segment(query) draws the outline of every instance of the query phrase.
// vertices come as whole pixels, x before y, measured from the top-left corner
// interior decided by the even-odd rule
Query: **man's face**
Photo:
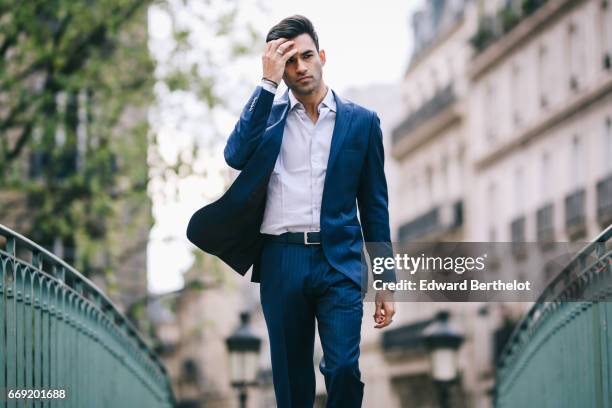
[[[321,49],[318,53],[314,42],[308,34],[305,33],[291,39],[294,43],[293,47],[297,48],[297,53],[288,60],[285,66],[283,78],[286,84],[295,94],[304,95],[308,95],[318,90],[322,82],[322,68],[325,63],[325,52]]]

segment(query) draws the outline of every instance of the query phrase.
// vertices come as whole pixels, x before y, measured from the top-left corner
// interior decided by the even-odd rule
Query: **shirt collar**
[[[331,111],[336,112],[336,104],[334,96],[332,91],[330,87],[327,87],[327,92],[325,96],[319,105],[319,111],[321,106],[327,106]],[[303,108],[303,104],[296,98],[291,90],[289,90],[288,95],[289,95],[290,109],[291,110],[298,106]]]

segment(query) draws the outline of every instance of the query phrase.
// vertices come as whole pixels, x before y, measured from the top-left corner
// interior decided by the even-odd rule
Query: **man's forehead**
[[[316,52],[316,47],[313,40],[312,39],[307,33],[304,33],[290,40],[294,42],[295,46],[298,50],[298,52],[304,52],[308,50],[312,50]]]

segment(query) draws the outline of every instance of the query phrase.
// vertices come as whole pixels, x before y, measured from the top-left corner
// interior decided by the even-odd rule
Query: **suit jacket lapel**
[[[351,122],[353,111],[352,105],[344,103],[332,90],[336,101],[336,118],[332,138],[329,156],[327,166],[327,173],[331,170],[336,159],[346,138]]]

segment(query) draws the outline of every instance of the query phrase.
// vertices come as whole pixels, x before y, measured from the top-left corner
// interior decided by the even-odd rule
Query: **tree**
[[[212,60],[189,62],[191,27],[173,26],[172,64],[156,64],[148,49],[147,14],[152,6],[166,11],[175,22],[181,20],[176,16],[186,8],[199,9],[210,7],[213,2],[163,0],[32,0],[28,1],[2,0],[0,7],[0,222],[11,218],[22,227],[20,232],[51,249],[58,241],[64,248],[63,257],[87,275],[103,272],[110,273],[128,254],[146,249],[147,235],[113,253],[108,251],[108,243],[118,238],[116,233],[130,227],[131,221],[140,213],[140,223],[151,224],[149,185],[152,178],[175,179],[193,174],[196,155],[182,155],[177,162],[168,163],[160,153],[158,137],[151,125],[150,111],[157,107],[155,87],[163,87],[171,93],[189,93],[213,109],[223,105],[222,99],[215,92],[216,76]],[[216,30],[219,38],[233,38],[238,1],[226,1],[222,11],[205,23]],[[248,42],[234,41],[232,51],[236,55],[248,52]],[[252,30],[251,41],[257,37]]]

